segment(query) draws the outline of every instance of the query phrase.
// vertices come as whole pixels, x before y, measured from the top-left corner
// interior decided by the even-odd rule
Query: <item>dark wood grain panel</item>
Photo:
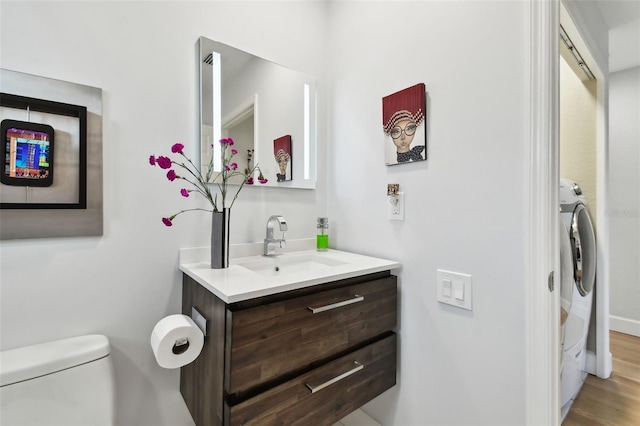
[[[191,317],[191,307],[195,307],[208,321],[208,335],[205,339],[205,345],[199,357],[193,362],[181,368],[180,383],[180,390],[194,421],[198,425],[221,425],[223,421],[223,393],[225,325],[226,304],[185,274],[183,277],[183,288],[182,313]]]
[[[390,271],[387,270],[344,279],[316,285],[288,291],[232,303],[228,305],[228,308],[233,311],[241,310],[285,300],[328,290],[380,279],[390,276]]]
[[[344,351],[395,327],[397,315],[397,276],[389,276],[376,280],[306,295],[244,310],[227,311],[227,344],[225,362],[225,389],[230,395],[258,387],[283,375],[306,368],[316,361],[330,358],[334,354]],[[364,301],[319,313],[313,314],[307,307],[319,307],[350,299],[357,295],[364,296]],[[262,366],[258,371],[254,366],[257,362]]]
[[[225,425],[331,425],[384,391],[396,384],[396,334],[388,333],[385,337],[358,350],[335,360],[234,406],[225,405]],[[353,368],[353,361],[357,361],[363,365],[363,369],[315,393],[308,390],[307,383],[316,384],[322,383]]]
[[[395,384],[395,359],[396,337],[390,330],[395,329],[397,314],[397,278],[384,271],[235,303],[227,305],[188,276],[183,275],[183,313],[189,315],[193,305],[208,319],[209,329],[204,348],[197,360],[181,369],[181,393],[197,425],[247,424],[330,425]],[[364,352],[368,365],[366,379],[358,372],[359,380],[346,379],[331,387],[331,392],[319,392],[309,399],[307,386],[286,386],[305,376],[319,381],[349,367],[352,362],[345,354]],[[357,294],[364,296],[365,301],[313,315],[307,306],[321,306],[349,299]],[[383,340],[387,341],[391,335],[393,340],[393,356],[389,352],[390,346],[378,344]],[[232,383],[244,384],[234,393],[227,393],[225,389],[233,389]]]

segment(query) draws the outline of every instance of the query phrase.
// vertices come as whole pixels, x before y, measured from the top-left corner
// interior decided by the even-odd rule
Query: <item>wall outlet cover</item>
[[[396,197],[392,196],[387,197],[389,202],[388,210],[388,214],[389,220],[393,220],[404,221],[404,192],[399,192]]]

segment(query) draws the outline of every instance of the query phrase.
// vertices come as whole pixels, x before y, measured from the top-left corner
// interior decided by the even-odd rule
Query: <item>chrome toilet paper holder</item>
[[[205,337],[207,336],[207,319],[194,307],[192,307],[191,316],[192,319],[195,323],[200,329]]]

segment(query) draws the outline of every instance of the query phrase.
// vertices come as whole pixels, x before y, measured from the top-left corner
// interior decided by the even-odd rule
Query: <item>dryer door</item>
[[[560,290],[561,324],[562,326],[565,322],[571,309],[574,287],[574,276],[573,259],[570,239],[568,230],[563,219],[559,215],[560,260]]]
[[[592,290],[595,283],[596,265],[596,243],[595,234],[591,220],[584,205],[579,204],[574,211],[570,233],[571,246],[573,255],[574,271],[574,277],[577,289],[583,297],[588,295]]]

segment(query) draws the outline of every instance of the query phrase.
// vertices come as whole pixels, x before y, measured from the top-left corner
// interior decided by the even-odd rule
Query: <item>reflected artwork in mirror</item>
[[[311,189],[316,187],[316,82],[314,78],[243,51],[201,36],[199,40],[200,88],[200,105],[201,167],[206,168],[212,155],[214,156],[214,170],[220,172],[221,162],[218,140],[222,138],[234,138],[239,168],[249,170],[256,164],[268,182],[265,186]],[[274,153],[274,141],[287,134],[290,153],[295,153],[297,161],[290,161],[287,166],[288,176],[282,180],[281,161]]]

